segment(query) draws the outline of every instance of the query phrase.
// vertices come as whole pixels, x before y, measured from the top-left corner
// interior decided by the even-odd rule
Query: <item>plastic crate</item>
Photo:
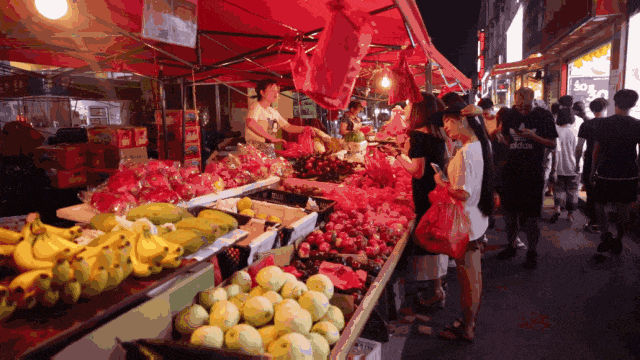
[[[347,359],[352,360],[381,360],[382,358],[381,352],[382,348],[381,343],[374,341],[362,338],[358,338],[355,343],[352,347],[347,355]]]
[[[313,199],[319,207],[317,224],[328,221],[328,217],[333,211],[336,202],[335,201],[319,197],[302,195],[284,191],[272,189],[267,189],[249,195],[249,198],[256,200],[260,200],[287,206],[297,207],[305,209],[307,203],[309,198]]]

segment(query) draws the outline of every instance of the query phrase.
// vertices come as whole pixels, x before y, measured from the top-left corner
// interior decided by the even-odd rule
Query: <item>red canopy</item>
[[[280,74],[282,85],[292,86],[289,64],[295,54],[282,45],[283,41],[301,35],[307,50],[312,51],[329,16],[328,4],[331,0],[221,0],[217,1],[189,0],[197,3],[197,23],[200,57],[196,49],[141,38],[144,0],[70,1],[70,11],[61,20],[53,21],[42,17],[35,9],[32,1],[0,0],[3,11],[0,29],[0,60],[4,60],[57,66],[95,72],[120,71],[155,77],[161,73],[165,77],[186,77],[196,82],[228,82],[241,87],[253,87],[252,81]],[[464,89],[470,89],[471,82],[434,48],[414,0],[345,0],[351,5],[370,13],[375,24],[375,34],[367,55],[363,61],[362,77],[369,77],[380,67],[390,67],[398,62],[400,50],[412,47],[412,39],[417,48],[409,59],[419,86],[424,86],[427,58],[432,60],[434,90],[457,83]]]

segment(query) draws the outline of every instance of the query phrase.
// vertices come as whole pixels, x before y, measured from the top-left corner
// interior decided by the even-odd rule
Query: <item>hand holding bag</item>
[[[422,218],[415,231],[415,240],[418,245],[430,252],[438,254],[445,254],[456,259],[463,259],[469,240],[470,222],[465,212],[464,201],[453,198],[446,187],[437,184],[435,189],[429,193],[429,199],[432,205]]]

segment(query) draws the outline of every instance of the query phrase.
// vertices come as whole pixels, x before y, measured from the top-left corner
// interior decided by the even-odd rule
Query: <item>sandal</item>
[[[438,333],[438,337],[444,340],[461,340],[472,343],[474,341],[475,333],[475,326],[471,329],[474,333],[473,337],[469,337],[467,333],[467,327],[465,324],[463,319],[456,319],[452,324],[445,326],[445,330]]]

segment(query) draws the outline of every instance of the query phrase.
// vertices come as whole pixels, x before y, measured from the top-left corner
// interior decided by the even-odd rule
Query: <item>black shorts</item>
[[[544,187],[544,181],[533,184],[529,184],[518,187],[508,186],[503,188],[501,196],[501,206],[505,212],[512,213],[520,213],[524,214],[528,217],[541,217],[542,212],[544,197],[543,191]]]
[[[594,185],[596,203],[604,204],[611,203],[621,203],[626,204],[634,202],[637,200],[638,192],[638,179],[605,179],[596,177],[595,186]]]

